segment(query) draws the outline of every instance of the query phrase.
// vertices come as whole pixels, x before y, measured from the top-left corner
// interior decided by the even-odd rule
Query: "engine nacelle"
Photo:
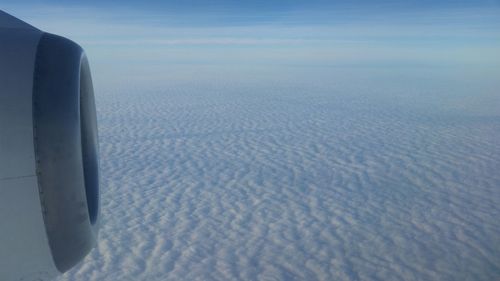
[[[5,13],[0,10],[0,281],[23,280],[47,280],[70,269],[85,257],[96,244],[99,222],[99,174],[97,124],[93,88],[88,61],[82,48],[70,40],[41,31]]]

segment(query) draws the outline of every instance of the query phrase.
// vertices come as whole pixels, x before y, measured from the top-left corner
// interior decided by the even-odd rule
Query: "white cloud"
[[[339,69],[335,72],[316,74],[303,67],[300,71],[268,76],[265,69],[238,79],[209,72],[191,76],[190,81],[178,81],[171,76],[158,87],[151,85],[141,89],[98,94],[103,184],[103,224],[98,249],[79,267],[58,280],[357,280],[494,280],[499,278],[499,254],[500,179],[497,169],[500,157],[498,115],[472,114],[462,109],[449,109],[447,104],[461,96],[481,96],[485,91],[474,88],[464,79],[456,84],[458,76],[439,72],[414,71],[413,75],[395,72],[364,72],[358,69]]]

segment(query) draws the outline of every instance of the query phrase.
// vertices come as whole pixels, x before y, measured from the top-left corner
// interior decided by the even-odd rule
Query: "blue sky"
[[[293,67],[319,67],[323,69],[331,67],[370,67],[374,68],[435,67],[459,68],[498,75],[500,40],[500,1],[320,1],[148,1],[27,1],[20,3],[8,0],[1,6],[5,10],[46,31],[66,36],[78,42],[87,50],[99,86],[103,80],[111,87],[122,83],[122,77],[128,77],[128,81],[152,83],[165,80],[165,77],[189,78],[202,69],[210,73],[225,71],[231,75],[237,72],[274,69],[280,73]]]
[[[195,25],[200,24],[247,24],[260,23],[264,21],[289,23],[295,20],[299,23],[330,23],[372,19],[417,13],[457,10],[466,11],[472,15],[479,10],[499,10],[500,0],[488,0],[466,1],[462,0],[448,1],[370,1],[366,0],[344,1],[333,1],[319,0],[305,1],[301,0],[277,1],[231,1],[227,0],[209,1],[198,0],[178,1],[95,1],[38,1],[32,0],[24,1],[19,5],[19,1],[7,0],[2,1],[6,7],[22,8],[51,7],[74,9],[89,8],[109,13],[111,17],[120,18],[120,14],[125,11],[131,11],[133,15],[127,14],[132,21],[144,16],[177,18],[182,17],[189,17],[189,24]],[[170,21],[164,18],[165,23]]]
[[[102,8],[109,7],[114,8],[119,7],[139,9],[146,11],[161,10],[168,10],[189,12],[196,11],[208,11],[213,9],[251,13],[258,13],[264,11],[280,11],[292,9],[316,9],[320,10],[347,7],[379,7],[399,9],[422,9],[468,7],[491,7],[499,4],[498,0],[453,0],[443,1],[421,0],[404,0],[400,1],[392,0],[377,1],[363,0],[340,1],[330,0],[274,0],[270,1],[262,0],[246,1],[224,0],[211,1],[197,0],[177,0],[163,1],[159,0],[139,1],[130,0],[116,1],[104,1],[92,0],[83,2],[81,1],[28,0],[23,2],[24,4],[49,5],[79,6],[83,4],[90,6]],[[20,2],[13,0],[7,0],[2,3],[10,4]]]

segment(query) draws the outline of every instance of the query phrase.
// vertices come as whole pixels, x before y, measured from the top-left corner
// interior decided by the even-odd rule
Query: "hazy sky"
[[[111,87],[122,84],[124,75],[127,81],[162,81],[166,76],[178,79],[193,75],[204,67],[240,71],[257,67],[273,68],[298,66],[319,67],[442,67],[460,68],[498,75],[500,40],[500,1],[344,1],[289,1],[86,1],[82,4],[75,1],[25,1],[21,4],[8,0],[1,6],[5,10],[46,31],[66,36],[78,42],[86,49],[93,67],[98,86],[106,84]]]

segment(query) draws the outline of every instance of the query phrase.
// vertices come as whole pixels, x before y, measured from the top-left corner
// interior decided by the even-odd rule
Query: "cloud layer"
[[[244,79],[195,76],[188,82],[166,79],[163,87],[104,93],[98,93],[103,181],[102,208],[103,221],[99,246],[84,262],[58,280],[417,280],[495,280],[500,278],[500,188],[500,144],[500,121],[498,111],[488,114],[465,106],[457,107],[463,97],[478,92],[465,82],[452,84],[458,77],[419,72],[409,78],[397,73],[363,75],[361,70],[330,72],[320,76],[303,69],[301,75],[276,75],[268,79],[258,76],[243,75]]]

